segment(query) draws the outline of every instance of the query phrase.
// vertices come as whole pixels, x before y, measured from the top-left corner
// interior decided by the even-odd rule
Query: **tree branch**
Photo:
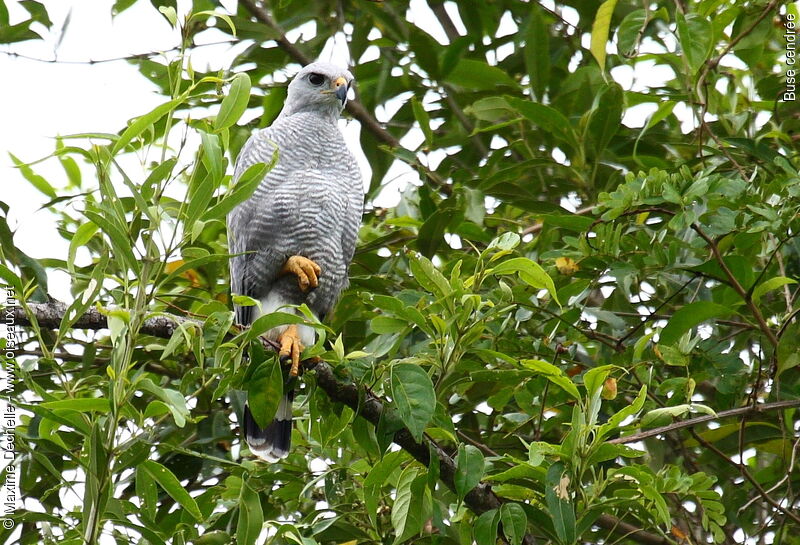
[[[743,415],[750,415],[789,408],[800,407],[800,400],[788,400],[776,402],[759,404],[722,411],[714,415],[706,415],[678,422],[643,432],[623,437],[612,439],[607,442],[617,444],[623,444],[635,442],[655,436],[667,433],[681,429],[693,427],[700,424],[725,418]]]
[[[283,30],[271,16],[265,8],[257,4],[255,0],[239,0],[240,5],[244,6],[257,20],[267,26],[277,35],[276,42],[293,60],[305,66],[315,61],[289,40]],[[359,101],[348,101],[346,108],[351,115],[360,122],[362,126],[377,137],[383,143],[393,147],[401,147],[398,139],[384,128],[380,124],[366,109]]]
[[[317,384],[333,400],[345,404],[370,423],[377,427],[386,408],[382,401],[367,390],[356,385],[339,380],[329,364],[321,360],[313,363],[305,362],[307,368],[315,372]],[[450,490],[455,491],[455,464],[451,456],[433,441],[424,438],[422,443],[417,443],[405,427],[395,433],[393,441],[426,467],[431,463],[431,454],[435,455],[439,463],[439,478]],[[669,541],[663,537],[650,533],[610,515],[601,515],[596,522],[597,525],[645,545],[668,545]],[[466,495],[464,503],[477,515],[500,507],[504,501],[493,492],[490,484],[481,482]],[[45,328],[58,328],[67,309],[63,302],[46,303],[28,303],[28,307],[39,326]],[[176,316],[157,316],[145,320],[140,329],[141,333],[161,338],[170,338],[181,323],[198,323],[193,320]],[[73,324],[72,329],[100,330],[108,327],[107,317],[92,307]],[[21,307],[13,307],[14,324],[30,327],[31,319]],[[532,545],[536,542],[531,534],[527,534],[522,542],[526,545]],[[267,348],[278,349],[271,341],[264,341]]]

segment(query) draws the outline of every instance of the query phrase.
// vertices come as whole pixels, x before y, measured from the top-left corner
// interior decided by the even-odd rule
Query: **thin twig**
[[[770,411],[785,409],[789,408],[800,407],[800,400],[789,400],[769,403],[758,404],[753,406],[742,407],[719,412],[714,415],[706,415],[678,422],[643,432],[609,440],[608,443],[621,444],[625,444],[640,441],[652,437],[672,432],[680,429],[689,428],[708,422],[736,416],[758,414]]]

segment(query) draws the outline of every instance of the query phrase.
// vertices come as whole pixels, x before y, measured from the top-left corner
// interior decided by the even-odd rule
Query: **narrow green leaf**
[[[246,110],[250,96],[251,82],[248,74],[244,72],[240,72],[235,75],[231,83],[228,95],[223,100],[221,104],[219,113],[214,122],[214,131],[220,131],[234,125]]]
[[[401,419],[416,441],[421,442],[423,432],[433,416],[435,410],[436,402],[433,385],[429,376],[421,367],[413,364],[399,364],[392,367],[391,372],[391,386],[392,396],[398,409]]]
[[[597,62],[601,70],[605,71],[606,57],[606,47],[609,35],[611,19],[618,0],[605,0],[598,9],[592,27],[591,35],[590,50]]]
[[[533,4],[525,38],[525,48],[524,52],[525,64],[530,80],[530,84],[537,98],[541,101],[549,84],[550,76],[550,27],[545,24],[542,9],[538,4]]]
[[[392,508],[391,519],[395,534],[394,544],[398,544],[421,531],[423,521],[421,517],[423,497],[426,480],[426,475],[419,475],[419,468],[412,466],[408,466],[399,477],[396,489],[396,496]]]
[[[0,276],[6,283],[14,288],[17,294],[22,294],[24,290],[20,277],[5,265],[0,262]]]
[[[55,190],[45,178],[35,173],[31,167],[9,152],[9,156],[14,164],[20,171],[23,177],[31,183],[38,190],[50,198],[56,198],[57,194]]]
[[[74,410],[80,412],[108,412],[110,408],[109,400],[105,398],[77,398],[75,399],[66,399],[53,401],[43,402],[38,405],[44,408],[53,410],[60,409],[65,409]]]
[[[116,258],[122,267],[126,267],[135,273],[139,273],[139,263],[135,256],[127,233],[113,221],[106,216],[92,210],[87,210],[83,213],[88,219],[94,223],[106,234],[110,241]]]
[[[595,103],[587,129],[593,145],[589,151],[596,157],[600,156],[601,152],[606,149],[612,138],[619,130],[621,126],[623,107],[623,90],[617,83],[612,83],[599,93]]]
[[[237,523],[236,536],[236,543],[239,545],[254,545],[261,532],[264,523],[263,512],[260,501],[259,494],[251,488],[247,481],[242,480],[239,498],[239,515]]]
[[[759,304],[762,296],[766,293],[784,286],[785,285],[798,283],[794,279],[782,276],[778,276],[765,281],[758,285],[752,292],[752,299],[755,304]]]
[[[454,478],[455,486],[459,501],[463,500],[467,493],[479,484],[484,474],[484,458],[480,450],[473,446],[461,444],[459,447],[456,459],[456,473]]]
[[[142,465],[136,467],[135,476],[135,490],[140,502],[140,508],[143,514],[152,521],[155,521],[158,501],[158,493],[156,487],[155,481],[150,474],[146,471]]]
[[[642,408],[646,399],[647,385],[642,385],[637,396],[631,404],[624,407],[616,413],[605,423],[601,425],[598,431],[598,439],[602,439],[612,432],[616,430],[625,419],[638,413]]]
[[[202,515],[196,502],[171,471],[163,465],[153,460],[147,460],[140,465],[159,485],[162,489],[198,521],[202,520]]]
[[[471,59],[461,58],[456,65],[444,79],[448,83],[469,89],[482,90],[494,90],[497,86],[518,87],[517,83],[504,71],[497,67],[489,65],[484,61]]]
[[[563,462],[556,462],[550,466],[546,475],[545,488],[545,500],[558,537],[562,544],[573,544],[576,538],[575,531],[575,516],[574,507],[571,501],[569,476],[566,475]]]
[[[504,97],[508,104],[526,118],[546,131],[551,133],[562,140],[574,150],[579,150],[578,137],[570,121],[559,111],[549,106],[531,101],[509,96]]]
[[[175,108],[182,101],[175,99],[158,106],[150,112],[135,119],[126,129],[115,142],[111,150],[111,155],[116,155],[119,151],[123,149],[134,139]]]
[[[261,182],[266,174],[272,169],[277,162],[278,158],[278,151],[275,147],[270,164],[258,163],[250,166],[238,179],[235,185],[210,208],[207,212],[202,215],[201,220],[206,221],[223,218],[236,206],[251,197],[253,193]]]
[[[409,456],[402,450],[398,450],[387,454],[369,471],[363,484],[364,490],[364,498],[366,510],[371,522],[376,529],[378,528],[378,522],[377,518],[378,510],[378,502],[382,496],[380,490],[389,477]]]
[[[686,332],[697,325],[709,319],[730,315],[733,311],[728,307],[715,303],[707,301],[699,301],[689,304],[677,310],[670,319],[666,327],[661,331],[659,343],[666,345],[673,345]]]
[[[419,124],[422,131],[425,137],[425,145],[430,148],[432,146],[433,134],[430,124],[430,116],[420,101],[414,96],[412,99],[412,107],[415,118]]]
[[[522,360],[521,363],[526,368],[531,369],[541,374],[550,381],[559,386],[563,389],[575,399],[580,401],[582,398],[575,384],[557,367],[547,362],[539,360]]]
[[[71,238],[68,253],[68,259],[67,263],[70,274],[74,275],[75,273],[74,263],[78,248],[85,246],[98,230],[97,224],[93,223],[84,223],[79,226],[74,234]]]

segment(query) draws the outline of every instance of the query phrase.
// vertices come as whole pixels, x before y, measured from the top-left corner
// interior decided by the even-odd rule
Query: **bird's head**
[[[306,66],[297,74],[289,85],[287,98],[284,108],[283,116],[299,112],[318,111],[324,114],[338,116],[346,104],[349,90],[354,79],[351,73],[347,70],[326,62],[315,62]]]

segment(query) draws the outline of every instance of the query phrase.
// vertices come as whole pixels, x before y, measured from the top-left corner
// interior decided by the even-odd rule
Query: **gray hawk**
[[[235,306],[236,321],[246,327],[260,315],[274,312],[288,305],[306,304],[320,320],[333,309],[341,291],[348,285],[348,269],[353,256],[362,215],[364,198],[362,178],[354,157],[348,148],[338,127],[338,121],[354,78],[348,71],[326,62],[315,62],[303,68],[291,82],[283,109],[271,126],[255,132],[243,147],[235,165],[234,182],[253,164],[269,162],[277,146],[278,162],[265,176],[251,197],[231,211],[227,218],[229,236],[231,292],[259,300],[262,307]],[[265,428],[259,428],[246,404],[242,421],[245,439],[252,453],[267,461],[274,462],[289,455],[292,426],[292,404],[301,351],[315,341],[315,329],[304,325],[289,325],[271,329],[266,335],[280,344],[280,358],[292,360],[287,384],[274,421]]]

